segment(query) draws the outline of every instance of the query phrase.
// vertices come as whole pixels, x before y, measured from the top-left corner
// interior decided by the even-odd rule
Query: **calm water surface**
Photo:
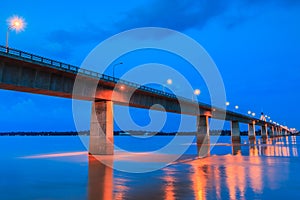
[[[220,137],[218,143],[211,150],[210,156],[203,158],[197,158],[197,145],[193,145],[188,149],[182,159],[167,167],[153,172],[145,173],[129,173],[117,171],[105,166],[92,156],[88,156],[86,150],[78,137],[28,137],[0,137],[1,158],[0,173],[0,199],[6,200],[15,199],[91,199],[165,199],[169,200],[180,199],[300,199],[300,162],[298,155],[300,137],[294,136],[270,139],[263,141],[258,137],[255,144],[249,144],[247,137],[242,137],[242,145],[231,145],[230,137]],[[137,138],[124,136],[115,138],[115,143],[131,151],[151,151],[159,148],[170,141],[173,137],[153,137],[147,142]]]

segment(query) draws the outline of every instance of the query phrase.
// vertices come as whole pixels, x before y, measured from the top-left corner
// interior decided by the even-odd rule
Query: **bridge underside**
[[[199,155],[204,156],[208,154],[209,150],[209,132],[209,118],[213,118],[231,121],[232,142],[240,142],[240,136],[239,123],[244,123],[249,124],[249,139],[255,139],[255,125],[261,126],[261,131],[262,137],[275,136],[280,136],[288,133],[282,127],[278,127],[272,124],[243,115],[214,108],[208,105],[188,100],[165,95],[159,92],[153,92],[134,87],[130,84],[119,87],[114,81],[110,81],[99,79],[75,72],[70,67],[66,69],[60,69],[56,66],[32,60],[11,55],[4,55],[0,52],[0,89],[12,90],[45,95],[86,100],[93,102],[91,118],[90,145],[90,154],[113,154],[113,104],[116,104],[141,108],[159,110],[163,107],[164,111],[197,116],[197,143],[204,145],[199,152]],[[152,106],[156,104],[162,105],[157,107]],[[74,87],[74,85],[79,83],[79,87]],[[268,129],[271,128],[271,133]]]

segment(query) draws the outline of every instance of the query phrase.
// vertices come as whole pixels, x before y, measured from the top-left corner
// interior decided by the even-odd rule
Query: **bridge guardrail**
[[[11,48],[7,48],[7,47],[0,45],[0,51],[2,54],[11,56],[28,60],[45,64],[52,67],[53,68],[61,70],[66,70],[70,72],[75,74],[79,74],[98,79],[108,81],[114,83],[119,83],[132,87],[148,92],[150,92],[154,94],[162,95],[166,97],[172,98],[176,98],[176,95],[156,89],[131,82],[117,78],[104,74],[100,74],[100,73],[85,69],[75,66],[61,62],[43,57],[19,50]],[[190,102],[189,98],[184,100],[189,100]]]
[[[48,66],[56,69],[70,72],[75,74],[79,74],[93,78],[110,82],[115,83],[120,83],[140,90],[158,95],[161,95],[170,98],[182,100],[191,103],[196,103],[196,102],[184,97],[174,95],[174,94],[166,92],[146,86],[142,85],[132,82],[113,77],[105,74],[100,74],[100,73],[85,69],[72,65],[61,62],[33,54],[12,48],[8,48],[4,46],[0,45],[0,54],[7,56],[12,56],[15,58],[19,59],[32,61],[44,64]],[[218,108],[213,108],[226,113],[234,114],[240,116],[251,119],[255,119],[242,114],[229,111]],[[199,102],[197,102],[199,105],[208,109],[212,109],[211,105]],[[257,120],[261,121],[258,118]]]

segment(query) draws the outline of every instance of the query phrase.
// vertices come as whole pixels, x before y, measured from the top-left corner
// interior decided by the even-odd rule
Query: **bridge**
[[[139,108],[154,109],[160,110],[161,108],[152,105],[159,104],[168,112],[197,116],[197,128],[196,135],[198,144],[209,144],[209,118],[212,118],[230,121],[231,125],[231,133],[232,141],[236,143],[240,142],[240,123],[248,124],[248,135],[250,140],[255,140],[256,132],[256,126],[260,126],[262,138],[282,136],[290,133],[288,128],[235,112],[213,107],[210,105],[195,101],[166,92],[127,81],[89,70],[80,68],[75,66],[11,48],[0,46],[0,88],[4,89],[45,95],[91,101],[93,102],[91,115],[90,142],[89,153],[96,155],[106,155],[113,154],[113,105],[115,104]],[[81,82],[81,87],[75,88],[76,81]],[[104,135],[100,131],[104,130]]]

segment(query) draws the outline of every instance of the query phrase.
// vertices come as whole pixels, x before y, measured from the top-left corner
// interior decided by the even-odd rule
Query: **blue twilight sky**
[[[0,44],[5,45],[5,39],[7,27],[6,19],[13,15],[18,15],[26,19],[27,25],[25,32],[17,33],[11,32],[9,40],[10,47],[19,49],[79,66],[88,53],[100,42],[115,34],[128,29],[149,26],[155,26],[173,29],[186,34],[200,43],[210,55],[220,70],[226,89],[227,100],[231,102],[229,109],[234,110],[233,105],[240,105],[238,112],[245,113],[250,110],[258,114],[262,111],[271,116],[273,120],[286,125],[300,129],[299,113],[300,59],[300,1],[296,0],[196,0],[192,1],[182,0],[155,0],[123,1],[117,0],[105,1],[51,1],[29,0],[23,1],[3,0],[0,5]],[[72,100],[17,92],[0,90],[0,132],[7,131],[60,131],[75,130],[72,114]],[[141,55],[134,55],[118,59],[124,62],[124,66],[118,68],[118,75],[124,73],[133,66],[149,62],[163,62],[176,65],[170,55],[160,54],[156,55],[157,52],[150,52],[151,58]],[[208,103],[205,85],[193,76],[193,72],[183,69],[183,73],[191,75],[192,86],[199,88],[204,92],[197,99]],[[147,111],[133,109],[132,113],[134,120],[143,127],[149,123],[149,115]],[[171,131],[176,130],[178,115],[168,115],[169,119],[163,130]],[[194,121],[187,125],[186,130],[194,130]],[[174,82],[172,87],[181,87]],[[88,119],[85,123],[88,129]]]

